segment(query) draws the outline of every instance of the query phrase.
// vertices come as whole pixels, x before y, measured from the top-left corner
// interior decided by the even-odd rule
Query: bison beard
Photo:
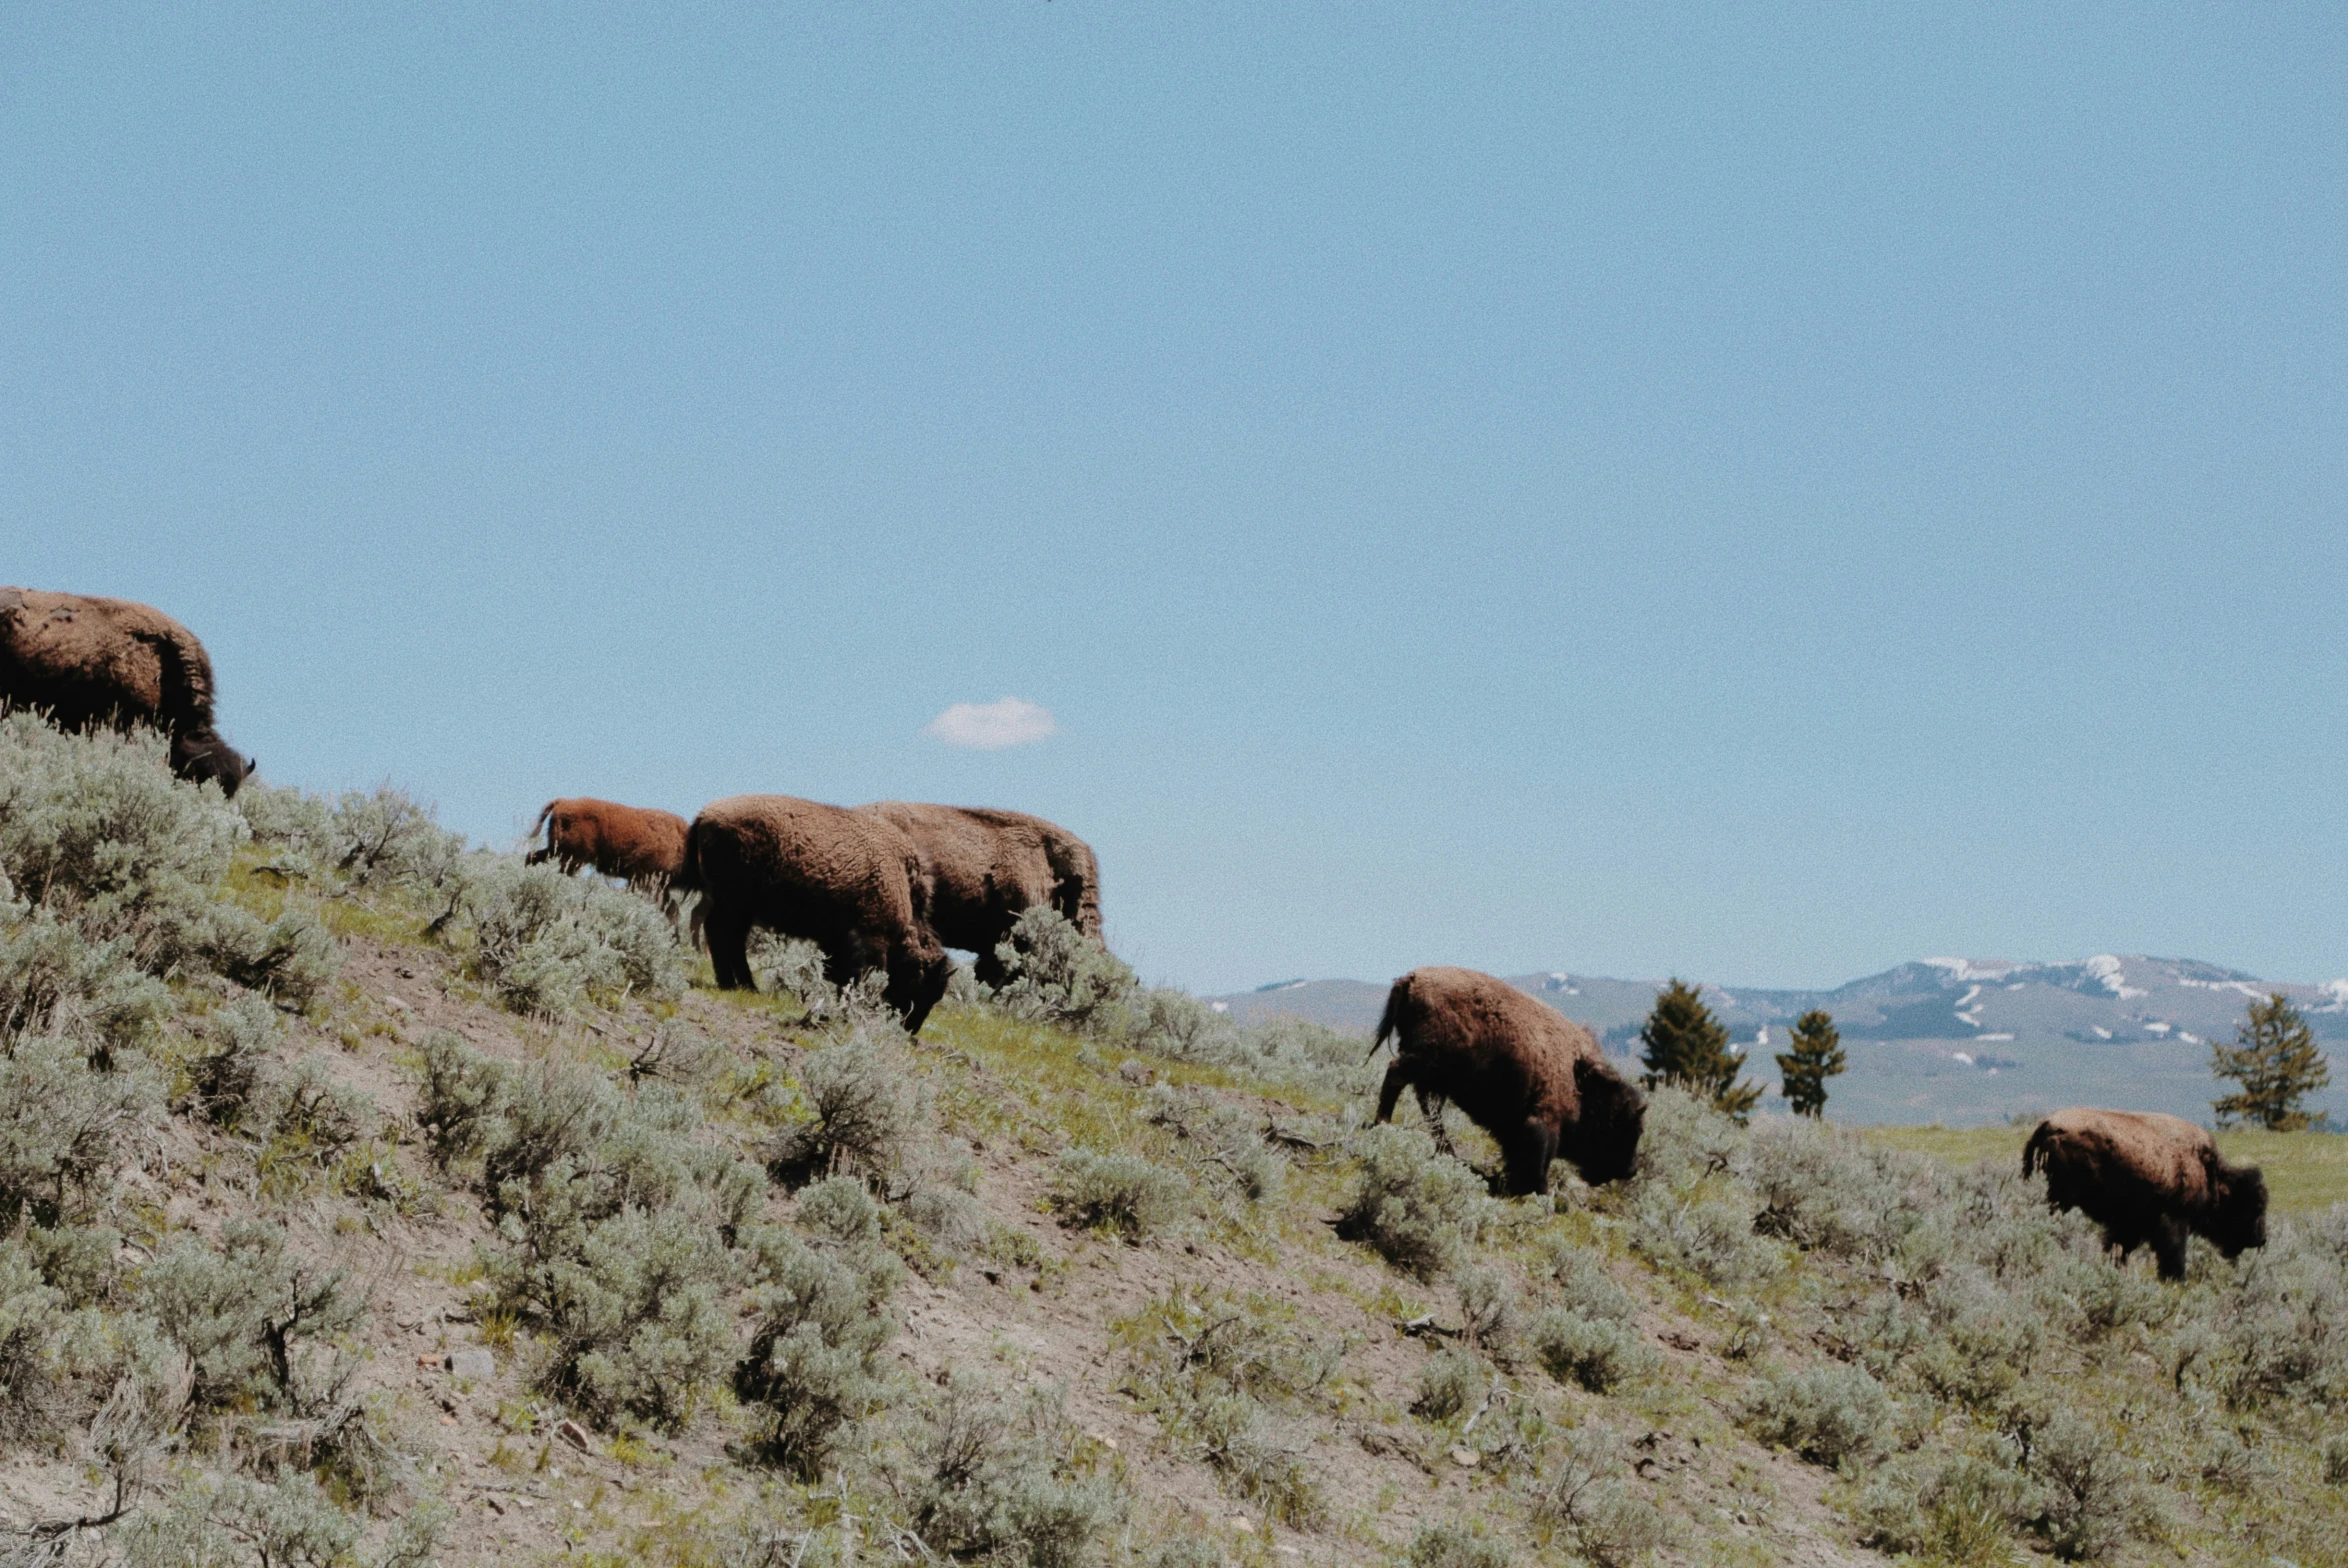
[[[2059,1210],[2078,1209],[2102,1227],[2106,1244],[2123,1255],[2141,1245],[2152,1245],[2163,1279],[2183,1277],[2188,1236],[2199,1233],[2230,1259],[2265,1242],[2266,1191],[2261,1171],[2225,1162],[2208,1132],[2179,1118],[2160,1114],[2073,1108],[2046,1118],[2033,1132],[2023,1152],[2023,1175],[2045,1172],[2050,1205]]]
[[[908,1031],[917,1032],[946,987],[952,964],[927,920],[916,852],[905,835],[886,822],[853,810],[784,796],[743,796],[715,802],[700,813],[688,829],[680,887],[701,894],[699,918],[721,989],[757,989],[746,955],[749,934],[758,927],[814,942],[824,952],[826,978],[843,987],[875,969],[885,973],[885,998],[903,1017]]]
[[[1376,1120],[1387,1121],[1404,1087],[1414,1088],[1424,1109],[1449,1099],[1501,1146],[1508,1194],[1547,1193],[1550,1160],[1564,1157],[1594,1186],[1626,1176],[1632,1168],[1643,1123],[1644,1099],[1607,1064],[1592,1033],[1493,976],[1459,968],[1416,969],[1393,983],[1372,1051],[1395,1037],[1397,1053],[1382,1086]]]
[[[61,730],[152,725],[168,734],[172,771],[191,782],[213,781],[230,797],[258,764],[223,741],[215,729],[213,670],[203,646],[186,627],[154,608],[131,601],[16,588],[0,588],[0,709],[18,707],[44,711]]]
[[[982,984],[998,987],[1007,977],[995,952],[1024,912],[1035,907],[1053,907],[1087,937],[1100,939],[1097,861],[1085,841],[1043,819],[1011,811],[888,801],[857,808],[902,830],[915,846],[928,897],[928,918],[942,945],[975,952],[975,975]]]

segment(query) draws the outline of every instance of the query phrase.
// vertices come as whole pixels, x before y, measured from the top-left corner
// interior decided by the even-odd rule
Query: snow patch
[[[1969,1065],[1974,1065],[1974,1058],[1968,1053],[1959,1051],[1951,1053],[1953,1060]]]
[[[2125,984],[2122,960],[2115,955],[2101,954],[2087,959],[2082,966],[2087,973],[2097,979],[2116,997],[2123,1000],[2146,995],[2146,991]]]
[[[2171,1031],[2172,1026],[2164,1021],[2152,1021],[2144,1023],[2142,1027],[2149,1033],[2165,1038]]]
[[[1977,1035],[1977,1040],[1983,1042],[2010,1042],[2016,1037],[2010,1032],[1993,1032]]]
[[[2318,987],[2319,994],[2330,999],[2316,1010],[2337,1012],[2348,1010],[2348,978],[2331,980]]]
[[[2216,990],[2232,990],[2252,999],[2263,1001],[2272,988],[2242,981],[2203,981],[2179,976],[2177,983],[2182,987]]]
[[[2092,1032],[2100,1038],[2107,1041],[2114,1038],[2113,1031],[2099,1026],[2091,1026]]]

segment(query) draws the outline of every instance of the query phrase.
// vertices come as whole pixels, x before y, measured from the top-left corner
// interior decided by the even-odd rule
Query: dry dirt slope
[[[1668,1093],[1655,1102],[1641,1174],[1612,1188],[1502,1204],[1417,1129],[1361,1130],[1375,1068],[1311,1030],[1232,1031],[1186,997],[1130,993],[1046,939],[1025,992],[946,1005],[914,1042],[836,998],[814,1019],[792,995],[722,996],[653,966],[632,996],[590,985],[601,942],[643,938],[617,893],[551,890],[483,858],[370,883],[290,852],[280,830],[241,851],[218,896],[264,922],[298,913],[334,933],[331,972],[296,1010],[259,959],[218,960],[263,988],[183,965],[145,1050],[169,1085],[168,1113],[105,1181],[16,1220],[0,1376],[12,1379],[0,1502],[22,1561],[777,1563],[964,1558],[1037,1563],[1775,1563],[2080,1559],[2310,1564],[2343,1560],[2348,1227],[2336,1213],[2279,1223],[2271,1246],[2231,1265],[2202,1249],[2181,1287],[2112,1265],[2004,1166],[1963,1173],[1810,1126],[1737,1128]],[[308,1318],[275,1306],[248,1321],[224,1280],[278,1300],[325,1279]],[[115,1473],[139,1482],[105,1529],[37,1530],[111,1512]],[[118,1348],[59,1350],[75,1323]],[[1449,1136],[1472,1163],[1491,1150],[1458,1124]],[[107,1259],[69,1240],[114,1236]],[[129,1430],[157,1439],[122,1463]],[[119,1404],[142,1386],[143,1427]]]

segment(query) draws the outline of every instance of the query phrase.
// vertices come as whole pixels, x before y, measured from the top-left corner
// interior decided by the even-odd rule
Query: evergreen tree
[[[1839,1033],[1829,1013],[1814,1009],[1804,1014],[1793,1027],[1791,1051],[1773,1057],[1780,1070],[1783,1092],[1795,1114],[1820,1118],[1828,1097],[1825,1080],[1846,1070],[1847,1058],[1839,1042]]]
[[[2239,1082],[2242,1089],[2213,1103],[2221,1127],[2247,1121],[2271,1131],[2304,1131],[2316,1119],[2301,1106],[2306,1096],[2329,1085],[2329,1065],[2302,1016],[2283,994],[2273,992],[2265,1002],[2253,1002],[2232,1046],[2211,1042],[2213,1074]]]
[[[1657,996],[1656,1004],[1641,1032],[1645,1085],[1672,1084],[1709,1099],[1720,1110],[1741,1122],[1749,1116],[1761,1093],[1759,1085],[1735,1082],[1744,1061],[1730,1049],[1729,1033],[1702,1000],[1699,989],[1673,977]]]

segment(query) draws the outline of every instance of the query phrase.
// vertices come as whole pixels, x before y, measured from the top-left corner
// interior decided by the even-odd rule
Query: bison
[[[544,830],[547,842],[524,857],[529,865],[552,860],[567,874],[589,865],[602,874],[623,879],[632,887],[653,896],[675,918],[675,881],[683,865],[688,823],[670,811],[632,807],[594,798],[578,797],[554,799],[543,808],[532,831]]]
[[[1088,844],[1051,822],[1013,811],[886,801],[859,808],[898,827],[913,842],[928,891],[930,921],[942,945],[974,951],[976,978],[993,987],[1006,980],[996,950],[1023,912],[1035,907],[1053,907],[1089,938],[1101,938],[1097,860]]]
[[[1388,1120],[1404,1087],[1414,1087],[1424,1109],[1449,1099],[1500,1144],[1506,1189],[1511,1196],[1547,1192],[1551,1159],[1564,1157],[1594,1186],[1630,1173],[1644,1122],[1645,1099],[1607,1063],[1592,1032],[1494,976],[1460,968],[1428,967],[1415,970],[1393,982],[1371,1053],[1393,1036],[1397,1052],[1382,1086],[1376,1120]]]
[[[59,727],[72,730],[146,723],[168,735],[171,765],[177,776],[194,782],[213,781],[230,797],[258,764],[236,752],[215,730],[213,671],[204,647],[184,625],[150,606],[125,600],[8,587],[0,588],[0,706],[45,710]]]
[[[2045,1172],[2050,1205],[2059,1210],[2078,1209],[2102,1227],[2106,1244],[2124,1256],[2139,1245],[2151,1244],[2163,1279],[2183,1276],[2188,1234],[2202,1234],[2229,1259],[2265,1243],[2267,1195],[2262,1174],[2256,1167],[2230,1165],[2220,1154],[2209,1132],[2176,1116],[2073,1107],[2039,1122],[2023,1151],[2023,1175]]]
[[[701,895],[697,914],[721,989],[757,988],[747,960],[747,940],[754,927],[813,941],[823,951],[827,978],[842,986],[875,969],[886,975],[884,995],[915,1033],[945,990],[952,966],[927,918],[927,895],[918,853],[903,831],[873,814],[786,796],[752,795],[723,799],[704,808],[687,830],[679,887]]]

